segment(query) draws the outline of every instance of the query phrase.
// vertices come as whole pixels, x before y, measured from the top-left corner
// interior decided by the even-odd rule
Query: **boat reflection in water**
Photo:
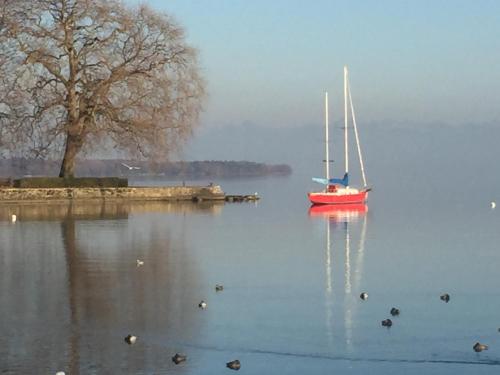
[[[313,217],[324,217],[337,222],[344,222],[355,221],[366,214],[368,211],[368,206],[365,204],[359,203],[361,204],[329,205],[312,205],[309,210],[309,215]]]
[[[349,204],[345,205],[314,205],[309,208],[309,215],[314,218],[323,218],[326,223],[325,273],[326,280],[325,284],[325,313],[329,344],[333,346],[333,332],[334,290],[340,298],[340,288],[334,288],[333,281],[333,270],[334,266],[332,248],[339,249],[344,242],[344,283],[343,287],[344,297],[344,323],[346,347],[349,352],[352,348],[352,318],[357,301],[355,297],[360,293],[366,233],[368,205],[364,204]],[[355,252],[351,254],[351,235],[358,240],[353,242]],[[332,241],[332,233],[343,234],[343,236]],[[337,250],[336,256],[341,258],[341,253]],[[354,271],[350,268],[352,263]]]

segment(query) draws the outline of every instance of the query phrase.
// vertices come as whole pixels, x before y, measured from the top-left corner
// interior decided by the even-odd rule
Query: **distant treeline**
[[[137,176],[163,176],[170,179],[234,178],[241,177],[256,177],[276,175],[289,175],[292,171],[291,167],[285,164],[274,165],[245,161],[185,161],[155,163],[143,161],[134,161],[118,159],[100,159],[98,160],[78,160],[76,164],[76,176],[82,177]],[[44,176],[58,176],[61,161],[17,158],[11,159],[0,159],[0,177]]]

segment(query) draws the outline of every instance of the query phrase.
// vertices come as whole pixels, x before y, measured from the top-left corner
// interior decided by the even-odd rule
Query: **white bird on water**
[[[11,217],[11,222],[14,223],[17,221],[17,216],[14,214],[12,214]]]
[[[137,266],[138,267],[139,267],[143,265],[144,265],[144,261],[138,259],[136,260]]]
[[[131,335],[130,334],[126,336],[124,340],[126,340],[124,341],[130,345],[136,344],[135,343],[137,339],[137,336]]]
[[[133,169],[138,170],[142,168],[135,166],[130,166],[124,163],[121,163],[121,165],[122,165],[130,170],[135,170]]]
[[[494,201],[490,202],[491,208],[491,209],[495,209],[496,205],[496,204]]]
[[[55,374],[57,375],[65,375],[65,372],[64,371],[60,371]]]

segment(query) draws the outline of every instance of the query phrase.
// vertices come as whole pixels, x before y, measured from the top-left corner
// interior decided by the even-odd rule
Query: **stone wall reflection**
[[[20,222],[0,224],[0,362],[6,373],[51,373],[58,369],[63,369],[71,374],[104,373],[149,373],[172,366],[169,353],[179,350],[178,346],[185,342],[200,329],[193,291],[187,286],[196,284],[198,271],[190,260],[183,230],[179,230],[179,217],[188,212],[204,212],[217,213],[220,207],[152,202],[125,204],[111,204],[70,205],[22,205],[14,207],[0,206],[0,215],[8,218],[9,209],[16,208]],[[136,221],[129,215],[143,212],[176,213],[171,221],[156,216],[140,215]],[[130,332],[140,337],[136,345],[130,347],[122,340]],[[138,268],[135,261],[139,258],[145,261],[144,266]],[[175,230],[170,224],[174,221],[178,222]]]
[[[90,200],[88,201],[68,201],[40,203],[6,203],[0,204],[0,221],[10,221],[12,213],[16,215],[18,220],[30,221],[37,220],[60,220],[65,218],[69,215],[76,219],[121,219],[126,218],[131,214],[138,214],[151,212],[166,213],[185,213],[194,214],[199,213],[219,215],[224,205],[224,202],[198,202],[200,203],[186,202],[148,201],[136,201]]]

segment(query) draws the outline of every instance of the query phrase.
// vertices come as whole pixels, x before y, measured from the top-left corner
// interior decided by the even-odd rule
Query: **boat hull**
[[[308,197],[310,201],[313,205],[334,205],[357,204],[361,204],[366,202],[368,195],[368,190],[364,190],[359,192],[351,194],[343,194],[327,192],[322,192],[308,193]]]

